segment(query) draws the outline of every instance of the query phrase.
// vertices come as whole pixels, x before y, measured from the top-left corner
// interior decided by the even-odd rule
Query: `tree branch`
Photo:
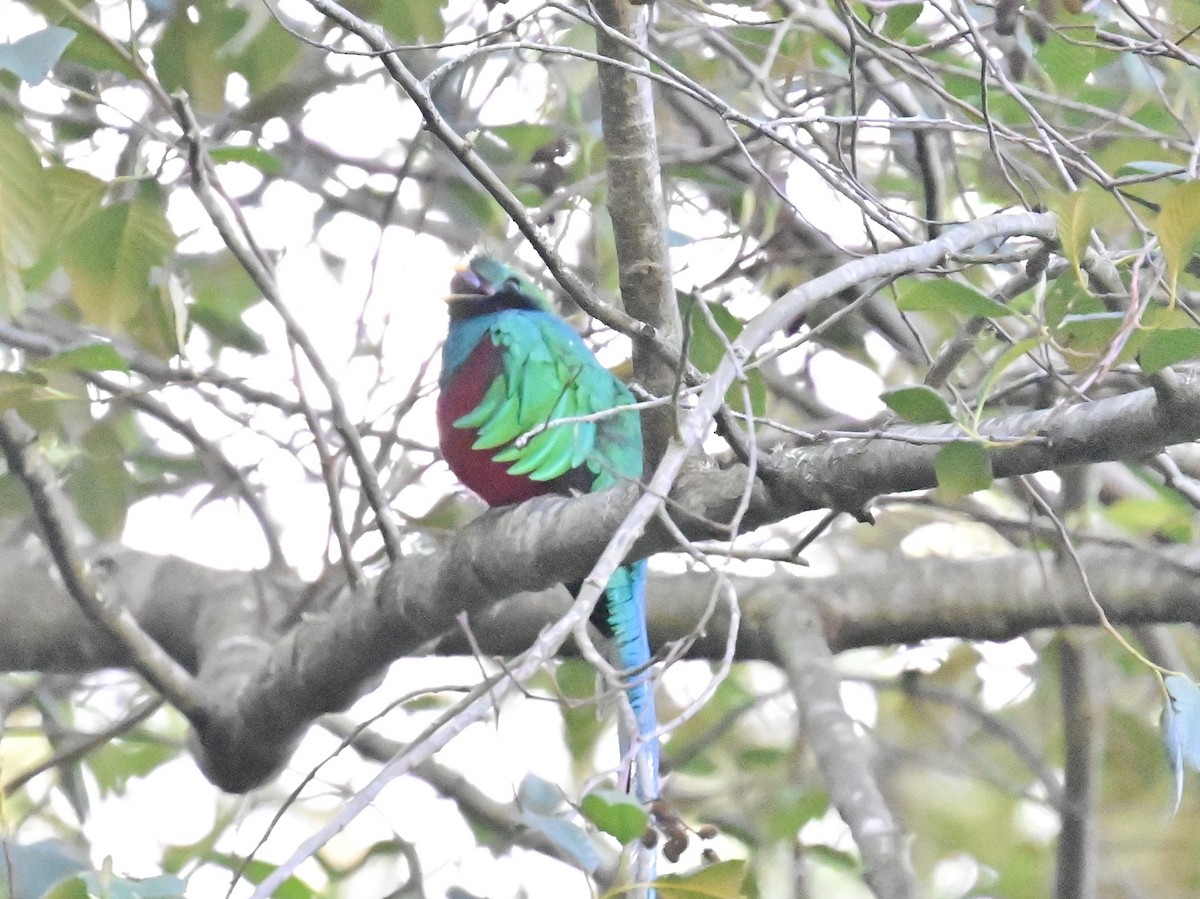
[[[822,630],[822,622],[813,607],[799,602],[782,606],[774,617],[774,640],[798,706],[802,737],[812,748],[832,802],[848,826],[863,857],[865,881],[881,899],[914,899],[922,894],[905,843],[905,837],[880,790],[864,741],[856,735],[854,723],[843,707],[840,694],[840,679],[834,667],[833,655]]]
[[[621,292],[627,313],[652,327],[660,339],[675,349],[681,345],[682,330],[666,237],[668,232],[666,204],[662,186],[651,83],[637,73],[650,71],[646,58],[631,51],[630,44],[647,47],[647,15],[645,7],[632,5],[624,0],[594,0],[601,26],[596,30],[599,53],[624,64],[620,66],[599,64],[600,105],[608,175],[607,204],[610,212],[618,261]],[[634,368],[638,382],[654,396],[670,396],[679,377],[673,366],[648,341],[634,338]],[[656,407],[642,412],[647,458],[652,463],[661,457],[674,430],[674,408]],[[626,40],[614,40],[614,31]]]

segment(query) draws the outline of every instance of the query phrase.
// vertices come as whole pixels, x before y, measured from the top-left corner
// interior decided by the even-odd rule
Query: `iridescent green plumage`
[[[643,469],[641,428],[631,392],[601,364],[571,327],[551,312],[544,295],[526,280],[492,259],[478,258],[452,281],[451,324],[444,350],[438,417],[443,455],[460,479],[493,506],[517,502],[545,493],[604,490],[626,481],[641,479]],[[615,647],[615,664],[636,674],[627,688],[641,747],[635,787],[643,800],[657,799],[658,746],[652,688],[644,670],[650,663],[644,608],[645,562],[638,562],[618,569],[611,577],[593,620]],[[629,759],[635,735],[622,729],[622,753]]]

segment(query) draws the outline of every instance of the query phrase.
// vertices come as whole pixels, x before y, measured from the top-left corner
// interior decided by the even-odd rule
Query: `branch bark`
[[[608,202],[618,261],[622,297],[628,314],[652,327],[662,341],[675,348],[681,345],[682,330],[667,244],[667,211],[662,186],[651,82],[636,73],[650,71],[645,57],[632,51],[631,46],[647,47],[647,7],[633,5],[623,0],[596,0],[594,6],[604,27],[596,29],[599,54],[623,63],[619,66],[601,64],[598,68],[601,102],[601,112],[608,176]],[[679,375],[649,340],[634,338],[634,368],[638,382],[655,396],[670,396]],[[648,468],[661,457],[673,432],[674,410],[669,407],[656,407],[642,412]]]

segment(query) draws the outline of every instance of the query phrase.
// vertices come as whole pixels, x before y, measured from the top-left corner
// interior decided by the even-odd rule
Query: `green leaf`
[[[116,72],[132,80],[140,80],[141,76],[125,50],[106,39],[92,27],[79,26],[76,38],[66,49],[63,55],[63,59],[77,64],[88,70]]]
[[[53,25],[28,35],[15,42],[0,44],[0,70],[7,70],[29,84],[36,85],[45,79],[76,35],[73,30]]]
[[[906,420],[918,424],[954,421],[951,410],[942,396],[930,387],[921,385],[891,390],[881,394],[880,399],[890,408]]]
[[[7,318],[21,311],[24,304],[25,290],[20,272],[38,262],[50,234],[49,193],[45,171],[34,147],[21,131],[6,117],[0,114],[0,317]]]
[[[1152,374],[1177,363],[1200,358],[1200,329],[1192,328],[1172,328],[1152,331],[1140,348],[1137,358],[1140,366],[1145,373]]]
[[[95,371],[117,371],[126,372],[130,371],[128,363],[112,345],[105,343],[92,343],[64,351],[37,361],[36,368],[44,370]]]
[[[1081,35],[1074,35],[1069,42],[1056,30],[1052,30],[1047,39],[1034,53],[1034,57],[1049,77],[1057,90],[1066,94],[1074,93],[1081,86],[1096,67],[1107,62],[1109,57],[1097,54],[1094,32],[1085,39],[1090,43],[1084,43]]]
[[[1165,536],[1178,543],[1189,543],[1194,535],[1193,518],[1190,507],[1173,494],[1166,494],[1153,497],[1125,497],[1117,500],[1105,508],[1105,517],[1127,531],[1140,536]]]
[[[283,173],[284,169],[282,161],[276,156],[258,147],[252,146],[225,146],[209,149],[209,155],[213,162],[218,164],[234,162],[245,163],[268,175],[279,175]]]
[[[991,395],[993,387],[1002,373],[1015,362],[1044,343],[1044,338],[1040,336],[1025,339],[1009,347],[994,361],[981,380],[978,391],[980,399],[975,415],[977,420],[982,416],[983,406]]]
[[[591,758],[605,726],[594,705],[586,700],[594,700],[596,693],[596,672],[589,663],[579,659],[566,659],[559,664],[555,673],[555,679],[558,690],[567,698],[578,701],[561,704],[566,744],[572,759],[577,762],[583,762]]]
[[[390,0],[385,0],[376,7],[376,21],[393,35],[400,44],[415,44],[419,42],[435,42],[441,40],[444,33],[444,27],[441,11],[441,3],[397,3]]]
[[[1079,279],[1065,273],[1054,280],[1046,292],[1043,303],[1046,328],[1056,329],[1068,314],[1105,310],[1103,304],[1085,289]]]
[[[904,34],[917,20],[924,9],[924,3],[908,3],[887,7],[886,18],[882,31],[885,36],[893,40],[899,40]]]
[[[85,763],[92,772],[102,796],[123,794],[130,780],[146,776],[166,762],[179,756],[179,749],[166,743],[128,739],[110,741],[86,756]]]
[[[1159,214],[1151,226],[1158,237],[1167,267],[1171,293],[1173,297],[1179,273],[1191,258],[1196,240],[1200,233],[1200,179],[1171,185],[1161,207]]]
[[[264,353],[267,349],[264,339],[246,324],[242,316],[245,311],[261,300],[261,295],[255,283],[230,254],[200,259],[185,265],[186,279],[195,301],[187,308],[191,321],[203,328],[218,345],[231,347],[256,355]]]
[[[226,80],[232,69],[232,61],[227,46],[246,24],[249,17],[246,10],[220,4],[205,3],[191,5],[187,13],[172,16],[155,49],[155,69],[164,87],[171,93],[184,90],[195,110],[213,115],[223,112],[225,105]]]
[[[1064,354],[1067,363],[1076,371],[1086,370],[1111,346],[1125,318],[1125,312],[1104,312],[1072,314],[1065,315],[1053,334],[1059,346],[1071,352]],[[1118,357],[1118,361],[1123,362],[1132,359],[1136,347],[1132,342],[1125,345]]]
[[[901,288],[897,306],[903,311],[946,311],[971,317],[998,318],[1015,315],[1015,311],[1002,303],[988,297],[964,283],[946,278],[926,280],[907,279]]]
[[[89,321],[116,333],[136,315],[142,312],[147,300],[158,296],[151,279],[151,270],[163,266],[175,243],[175,236],[160,208],[141,197],[132,202],[118,204],[102,209],[82,223],[67,240],[63,258],[64,266],[73,283],[72,297],[79,309]]]
[[[939,489],[955,497],[960,497],[991,486],[993,479],[990,457],[982,444],[971,441],[957,441],[947,445],[940,450],[934,462],[934,469]]]
[[[745,896],[742,886],[746,873],[746,862],[742,860],[729,860],[704,867],[693,873],[685,875],[668,875],[653,881],[661,899],[741,899]]]
[[[58,882],[50,889],[41,895],[41,899],[89,899],[91,894],[85,880],[77,875]]]
[[[801,792],[795,785],[784,783],[765,820],[768,834],[775,840],[794,840],[798,832],[805,824],[822,816],[829,809],[829,796],[822,790],[809,790]]]
[[[580,809],[585,818],[595,825],[598,829],[613,836],[623,844],[628,844],[640,838],[650,824],[649,815],[636,800],[626,793],[614,790],[598,790],[590,793],[581,800]]]
[[[48,385],[46,378],[39,373],[33,371],[11,372],[0,371],[0,410],[22,407],[29,403],[60,398]]]
[[[1095,205],[1092,201],[1093,194],[1087,191],[1081,190],[1067,195],[1053,210],[1057,219],[1059,239],[1065,256],[1075,270],[1079,283],[1084,283],[1081,263],[1088,245],[1095,218]]]
[[[700,301],[688,294],[679,294],[681,314],[690,330],[688,358],[703,373],[713,373],[725,357],[727,344],[740,334],[745,325],[722,305],[715,303],[707,303],[708,310],[721,333],[714,331],[706,316],[692,305]],[[726,392],[725,403],[737,412],[761,416],[766,414],[767,392],[765,381],[760,371],[754,369],[747,371],[745,386],[748,391],[751,409],[746,411],[742,384],[736,383]]]

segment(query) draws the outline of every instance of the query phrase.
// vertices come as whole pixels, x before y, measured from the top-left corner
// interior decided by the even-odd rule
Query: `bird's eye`
[[[520,280],[515,276],[509,276],[503,283],[504,287],[515,292],[519,292],[521,288]]]

